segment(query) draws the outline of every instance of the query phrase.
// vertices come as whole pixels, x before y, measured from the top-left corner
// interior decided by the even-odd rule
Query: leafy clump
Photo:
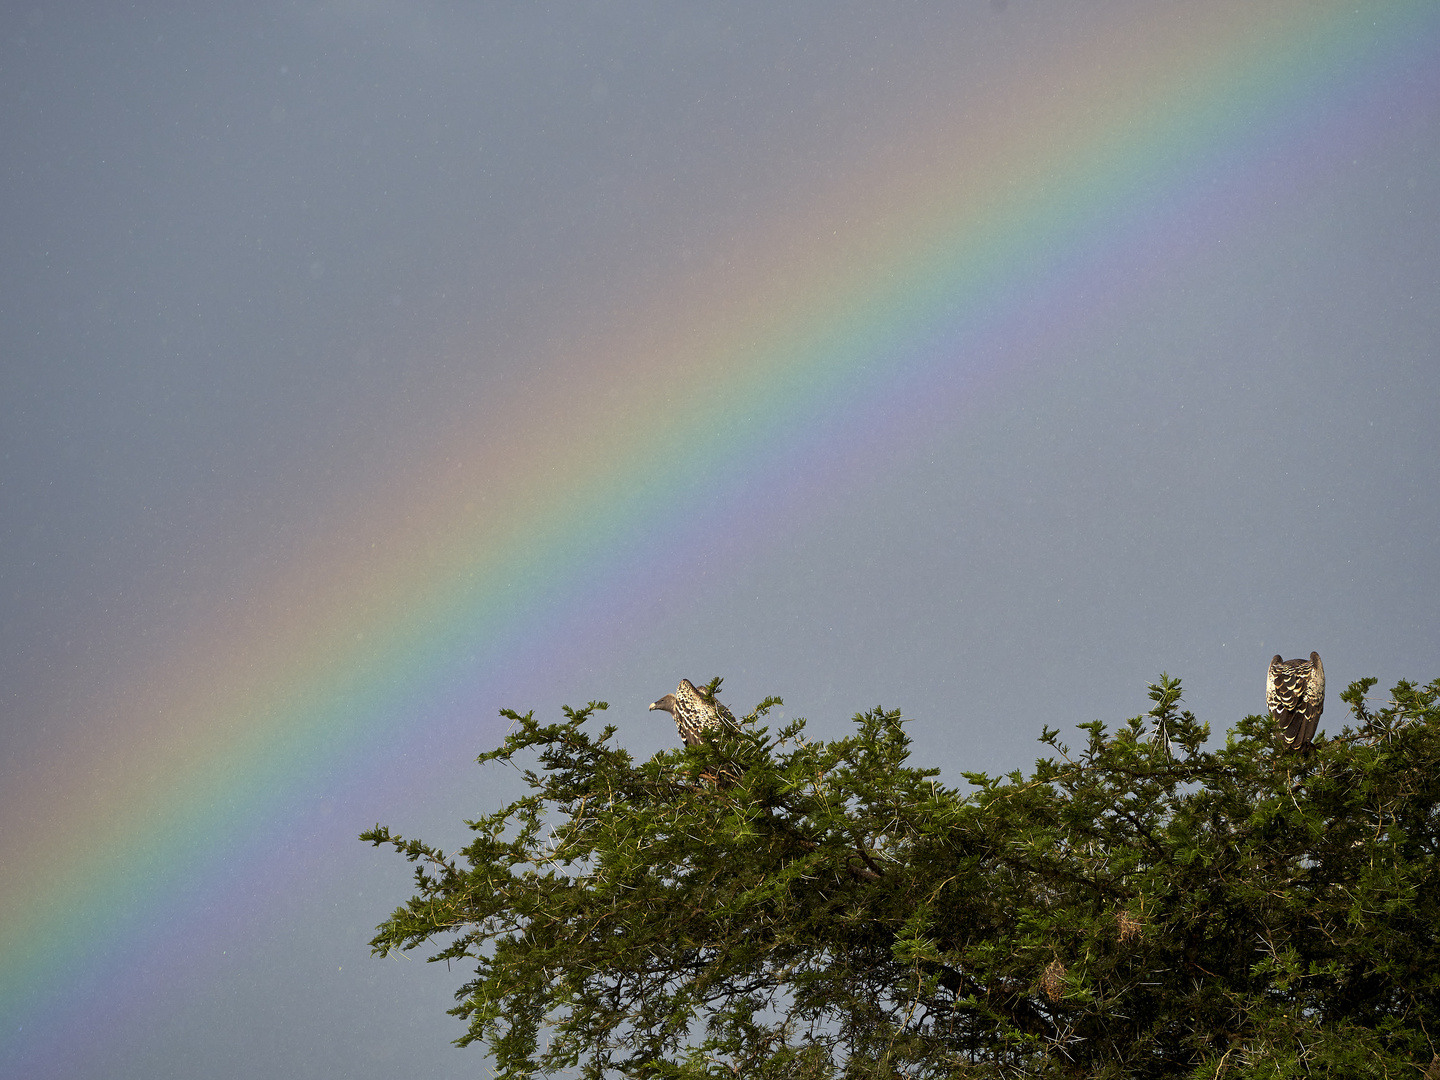
[[[878,709],[856,716],[854,735],[830,742],[808,740],[801,720],[772,733],[760,724],[775,698],[704,746],[663,752],[639,763],[589,722],[605,705],[596,701],[550,726],[510,711],[513,733],[481,762],[537,761],[525,775],[533,793],[470,825],[476,839],[456,856],[377,827],[361,839],[391,845],[416,864],[415,895],[377,929],[376,953],[426,946],[474,971],[452,1011],[469,1025],[459,1044],[484,1043],[502,1079],[575,1069],[586,1077],[920,1077],[1421,1076],[1435,1057],[1440,1020],[1440,679],[1422,688],[1402,681],[1378,711],[1365,704],[1370,678],[1344,692],[1354,724],[1302,756],[1281,750],[1268,717],[1245,717],[1218,748],[1206,749],[1208,729],[1180,707],[1180,682],[1166,677],[1150,688],[1155,708],[1111,731],[1096,721],[1074,753],[1045,730],[1050,753],[1027,774],[966,774],[966,793],[939,782],[937,770],[913,766],[901,714]]]

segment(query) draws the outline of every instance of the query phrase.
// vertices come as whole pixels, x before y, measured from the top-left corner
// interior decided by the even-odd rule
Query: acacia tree
[[[1180,700],[1180,681],[1165,676],[1149,689],[1154,708],[1114,729],[1084,724],[1084,746],[1072,751],[1046,728],[1047,758],[1003,777],[967,772],[964,793],[912,763],[901,714],[878,709],[856,716],[854,735],[830,742],[807,739],[803,720],[772,733],[761,721],[778,699],[764,701],[734,733],[638,762],[614,742],[614,725],[594,732],[597,701],[548,726],[511,711],[512,733],[480,762],[532,761],[528,796],[470,824],[475,839],[456,855],[377,827],[361,837],[416,862],[415,895],[377,929],[376,954],[429,946],[433,959],[474,966],[451,1011],[469,1024],[458,1044],[484,1043],[502,1079],[571,1070],[588,1077],[1426,1076],[1440,1077],[1440,703],[1440,683],[1397,685],[1383,708],[1366,706],[1372,678],[1348,687],[1351,725],[1303,755],[1283,750],[1267,716],[1246,716],[1218,747]]]

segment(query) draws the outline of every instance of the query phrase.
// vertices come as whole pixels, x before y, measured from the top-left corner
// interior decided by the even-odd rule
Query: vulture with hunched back
[[[1274,656],[1269,667],[1267,681],[1267,704],[1271,716],[1280,729],[1288,748],[1304,751],[1310,746],[1324,705],[1325,683],[1324,671],[1319,654],[1312,651],[1309,659],[1282,660],[1280,655]]]
[[[669,712],[673,717],[679,734],[686,745],[693,746],[700,742],[709,731],[722,727],[736,728],[736,721],[730,710],[713,698],[705,694],[687,679],[682,679],[676,691],[650,704],[649,709]]]

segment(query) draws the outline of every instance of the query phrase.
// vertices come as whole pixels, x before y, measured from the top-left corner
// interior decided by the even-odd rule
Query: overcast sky
[[[0,1074],[75,1078],[482,1076],[483,1051],[454,1049],[450,999],[463,971],[367,956],[371,928],[407,897],[408,867],[353,838],[378,820],[451,846],[515,789],[472,763],[504,733],[495,711],[607,700],[623,744],[647,754],[676,739],[644,706],[686,678],[721,676],[736,712],[773,693],[826,737],[876,703],[905,709],[918,752],[958,785],[960,769],[1010,770],[1033,761],[1039,729],[1138,715],[1161,671],[1183,678],[1187,704],[1219,732],[1262,706],[1269,657],[1323,654],[1331,691],[1321,729],[1338,730],[1348,681],[1440,677],[1440,87],[1437,20],[1382,3],[1372,44],[1331,34],[1298,60],[1265,35],[1309,28],[1298,3],[955,3],[551,4],[355,2],[10,6],[0,17],[0,792],[12,835],[60,824],[52,859],[3,848],[7,937]],[[516,525],[527,562],[473,555],[474,574],[496,574],[494,625],[461,583],[459,501],[483,530]],[[906,313],[885,291],[952,235],[956,318]],[[309,732],[300,700],[336,699],[366,670],[384,670],[387,690]],[[793,372],[778,359],[821,315],[851,328]],[[994,258],[971,255],[1006,190],[1052,192],[994,225]],[[23,936],[68,895],[101,912]],[[155,862],[148,886],[106,876],[133,851]],[[275,725],[275,762],[224,733]],[[283,663],[306,635],[325,638],[324,661]],[[134,760],[160,761],[157,739],[183,748],[127,789]],[[223,798],[185,794],[230,759]],[[401,654],[422,639],[446,654],[433,670]],[[213,691],[216,720],[170,712]],[[1195,105],[1166,79],[1189,62]],[[1338,5],[1316,4],[1315,27],[1339,26]]]

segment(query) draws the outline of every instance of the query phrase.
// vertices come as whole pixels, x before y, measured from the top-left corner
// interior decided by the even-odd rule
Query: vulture
[[[1324,704],[1325,682],[1324,670],[1318,653],[1312,651],[1309,659],[1282,660],[1281,656],[1275,655],[1269,666],[1267,681],[1267,705],[1272,718],[1280,729],[1287,747],[1302,751],[1310,747]]]
[[[669,712],[673,717],[679,734],[686,745],[692,746],[702,741],[708,731],[721,727],[736,728],[736,721],[731,711],[712,697],[708,697],[687,679],[682,679],[676,691],[650,704],[649,709]]]

